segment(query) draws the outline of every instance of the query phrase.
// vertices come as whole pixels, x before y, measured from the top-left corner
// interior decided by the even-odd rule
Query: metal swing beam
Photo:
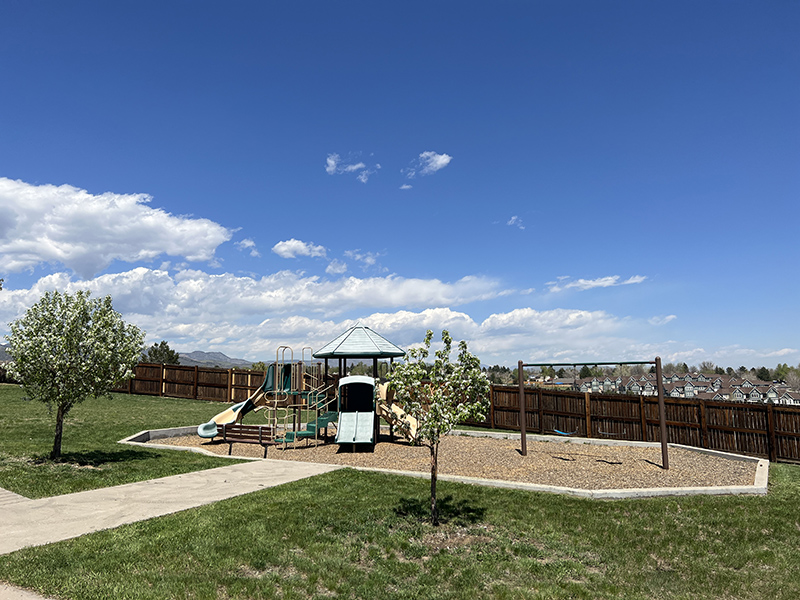
[[[525,367],[562,367],[595,366],[640,365],[655,365],[657,383],[660,433],[662,456],[662,469],[668,470],[669,466],[664,394],[661,358],[657,357],[652,361],[593,362],[571,363],[524,363],[520,360],[518,364],[518,374],[521,440],[521,455],[527,456],[526,419],[524,381],[524,375],[523,371]]]

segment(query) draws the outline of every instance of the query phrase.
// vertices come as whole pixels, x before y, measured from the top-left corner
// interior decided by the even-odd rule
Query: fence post
[[[198,392],[199,372],[199,368],[196,364],[194,367],[193,394],[193,398],[196,399],[198,398]]]
[[[494,415],[495,393],[494,384],[490,384],[490,412],[489,416],[490,420],[490,426],[493,430],[495,426],[494,421]]]
[[[592,437],[591,412],[591,399],[590,394],[587,390],[585,393],[585,408],[586,430],[586,434],[587,438]]]
[[[710,443],[708,439],[707,419],[706,414],[706,404],[705,400],[699,400],[700,417],[701,433],[701,447],[708,449],[710,448]]]
[[[534,388],[533,392],[535,395],[538,404],[539,426],[539,433],[543,434],[547,433],[544,427],[544,413],[543,390],[540,388]]]
[[[771,403],[767,405],[767,416],[768,438],[768,444],[769,460],[772,462],[777,462],[777,446],[775,436],[775,429],[773,405]]]
[[[227,402],[233,402],[232,391],[232,369],[229,368],[227,371]]]
[[[522,456],[527,456],[526,422],[526,409],[523,367],[523,361],[519,360],[518,363],[518,375],[519,397],[520,413],[519,418],[520,422],[521,442],[521,452]]]
[[[641,437],[642,441],[648,441],[648,436],[646,422],[646,411],[644,397],[643,395],[639,395],[640,418],[641,424]]]
[[[159,396],[163,397],[165,392],[165,388],[166,382],[165,383],[166,375],[166,367],[162,362],[161,367],[161,373],[160,392]]]

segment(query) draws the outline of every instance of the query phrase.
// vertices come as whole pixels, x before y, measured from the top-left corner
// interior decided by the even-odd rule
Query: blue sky
[[[178,351],[215,350],[254,360],[270,360],[281,344],[316,349],[359,320],[403,347],[422,340],[426,329],[448,328],[486,363],[649,360],[753,366],[800,363],[798,244],[800,173],[800,3],[784,1],[556,2],[22,2],[3,0],[0,4],[0,273],[0,334],[49,288],[112,295],[117,309],[147,332],[148,343],[165,339]]]

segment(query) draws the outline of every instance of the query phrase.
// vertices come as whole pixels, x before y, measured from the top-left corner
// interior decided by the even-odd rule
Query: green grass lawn
[[[0,580],[64,599],[235,599],[296,598],[461,599],[593,598],[794,600],[800,596],[800,466],[771,465],[769,494],[764,497],[709,496],[603,501],[439,482],[442,527],[429,526],[428,481],[346,469],[175,514],[38,548],[28,548],[0,558]],[[145,429],[203,422],[220,410],[220,404],[125,395],[80,405],[70,417],[64,440],[65,457],[73,462],[53,465],[36,459],[48,453],[53,436],[44,406],[23,402],[18,389],[0,385],[0,485],[30,496],[95,487],[224,464],[222,460],[179,452],[141,450],[115,444],[118,439]]]
[[[428,524],[427,481],[397,476],[342,470],[180,513],[40,548],[26,549],[0,559],[0,579],[68,599],[135,598],[159,599],[366,598],[394,599],[555,598],[695,599],[714,598],[789,600],[800,596],[800,467],[777,465],[768,497],[697,497],[599,501],[440,482],[443,525],[436,529]]]
[[[143,430],[198,424],[207,421],[226,406],[218,403],[189,400],[116,394],[110,399],[88,400],[75,406],[66,417],[62,446],[63,460],[55,463],[47,459],[52,448],[55,421],[43,403],[24,401],[21,389],[17,385],[0,384],[0,486],[30,498],[44,497],[109,486],[220,466],[220,460],[195,453],[153,450],[117,444],[119,440]]]

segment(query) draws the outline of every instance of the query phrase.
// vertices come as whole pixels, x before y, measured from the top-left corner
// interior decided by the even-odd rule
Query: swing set
[[[521,442],[521,448],[520,452],[523,456],[527,456],[526,413],[524,383],[524,367],[573,367],[573,371],[577,367],[590,366],[649,365],[655,365],[657,384],[660,436],[662,455],[662,469],[669,470],[666,420],[661,358],[657,357],[652,361],[591,362],[587,363],[524,363],[521,359],[518,363],[518,375]],[[557,435],[568,436],[574,435],[579,431],[567,432],[557,430],[553,430]],[[623,435],[622,434],[610,432],[599,432],[605,435]]]

